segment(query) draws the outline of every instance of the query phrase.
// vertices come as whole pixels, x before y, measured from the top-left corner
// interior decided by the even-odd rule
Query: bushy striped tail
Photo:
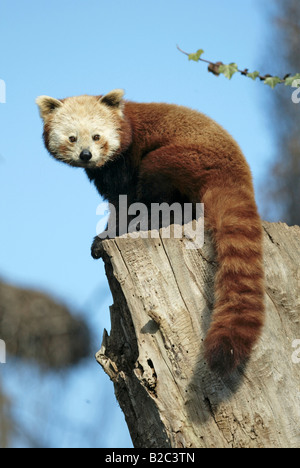
[[[264,321],[264,279],[262,241],[262,227],[255,202],[252,187],[239,187],[235,184],[230,186],[215,187],[207,190],[203,198],[206,222],[213,235],[219,267],[215,281],[215,302],[212,322],[205,341],[205,350],[206,358],[211,369],[222,375],[227,375],[248,358],[254,345],[258,340]]]

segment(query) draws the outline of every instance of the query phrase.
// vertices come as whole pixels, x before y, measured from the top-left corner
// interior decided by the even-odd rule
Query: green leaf
[[[276,86],[276,85],[282,82],[282,81],[283,80],[276,76],[273,77],[269,77],[264,80],[264,82],[265,84],[270,86],[273,90]]]
[[[300,73],[297,73],[296,75],[288,77],[285,80],[285,86],[289,86],[293,87],[293,84],[295,80],[300,80]],[[299,84],[298,87],[300,86]]]
[[[220,65],[219,69],[219,73],[226,75],[224,76],[230,80],[235,73],[238,72],[238,66],[236,63],[232,63],[228,65]]]
[[[195,53],[189,54],[188,59],[191,60],[198,62],[200,58],[204,52],[204,50],[200,49]]]
[[[255,81],[259,76],[260,74],[260,72],[256,71],[252,73],[248,73],[247,76],[253,80]]]

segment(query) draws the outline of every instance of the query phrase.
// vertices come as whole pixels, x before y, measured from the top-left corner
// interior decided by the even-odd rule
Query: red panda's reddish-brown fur
[[[205,224],[212,234],[219,266],[215,281],[215,301],[212,322],[205,341],[205,354],[210,367],[225,376],[247,359],[259,337],[264,320],[264,279],[262,241],[262,227],[255,201],[251,174],[247,163],[238,145],[224,129],[207,117],[193,110],[178,106],[165,104],[145,104],[122,101],[122,114],[120,110],[121,99],[108,100],[104,105],[113,113],[120,136],[120,147],[109,162],[96,168],[85,167],[88,176],[94,182],[100,193],[112,203],[116,203],[117,194],[128,194],[130,201],[161,202],[170,202],[188,200],[194,203],[203,202],[205,206]],[[44,116],[44,139],[48,150],[54,115],[52,111]]]

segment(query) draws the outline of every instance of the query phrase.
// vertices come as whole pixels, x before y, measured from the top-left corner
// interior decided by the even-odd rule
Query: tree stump
[[[207,233],[204,246],[201,250],[187,250],[183,239],[143,239],[117,238],[103,241],[103,257],[114,303],[111,309],[111,332],[109,337],[105,330],[102,346],[96,357],[113,382],[117,399],[124,413],[135,448],[291,448],[300,447],[300,358],[300,341],[300,323],[300,228],[279,224],[264,223],[264,237],[266,284],[266,322],[263,333],[247,364],[226,379],[222,379],[208,369],[203,352],[203,342],[210,324],[214,298],[213,288],[216,265],[212,243]]]

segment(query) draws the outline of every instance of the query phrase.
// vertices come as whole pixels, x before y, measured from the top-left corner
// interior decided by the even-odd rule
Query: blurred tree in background
[[[72,367],[82,359],[90,354],[90,344],[91,340],[89,329],[84,321],[72,315],[70,311],[64,306],[59,304],[43,293],[19,288],[0,282],[0,337],[4,340],[9,360],[15,357],[24,365],[29,362],[39,366],[44,372],[64,370]],[[34,436],[20,429],[20,421],[14,417],[14,400],[6,394],[0,376],[0,448],[9,448],[16,433],[24,432],[21,436],[26,439],[29,446],[39,446],[39,435],[37,431]],[[28,382],[24,382],[23,392],[28,391]],[[34,411],[33,407],[31,416],[34,420]],[[48,404],[53,404],[52,398]]]
[[[266,205],[264,216],[271,221],[283,221],[290,225],[300,224],[300,211],[299,207],[300,193],[300,104],[293,103],[291,88],[283,86],[277,86],[276,91],[272,93],[270,105],[272,110],[268,107],[268,113],[272,126],[271,130],[275,139],[276,151],[265,183],[266,189],[265,199]],[[300,36],[300,0],[275,0],[269,12],[271,20],[270,37],[266,47],[266,68],[275,73],[283,76],[288,73],[295,74],[300,72],[300,56],[299,52]]]
[[[74,365],[89,354],[90,338],[88,327],[84,321],[72,315],[68,309],[41,292],[19,288],[0,282],[0,336],[5,341],[8,353],[22,359],[34,361],[44,368],[60,369]]]

